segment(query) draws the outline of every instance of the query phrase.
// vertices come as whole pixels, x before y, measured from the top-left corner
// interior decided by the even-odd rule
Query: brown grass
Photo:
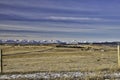
[[[2,71],[7,72],[25,72],[42,71],[56,71],[54,72],[63,71],[96,71],[108,69],[110,70],[118,68],[117,67],[117,56],[116,47],[104,46],[96,46],[86,45],[84,46],[88,46],[99,49],[99,48],[103,48],[107,50],[104,52],[100,51],[92,51],[90,50],[86,51],[82,51],[78,48],[57,48],[53,46],[0,46],[3,50],[3,55],[5,55],[7,56],[3,56],[3,60],[4,70]],[[26,54],[21,54],[21,53],[25,53]]]

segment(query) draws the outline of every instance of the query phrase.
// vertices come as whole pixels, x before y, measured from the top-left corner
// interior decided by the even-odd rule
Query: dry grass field
[[[0,48],[3,49],[3,70],[5,73],[10,72],[40,72],[45,71],[49,72],[54,71],[52,72],[69,71],[96,71],[109,70],[113,70],[117,68],[117,51],[116,47],[114,47],[103,45],[83,45],[81,46],[87,47],[91,47],[91,49],[87,50],[82,50],[79,48],[69,48],[63,47],[47,46],[42,45],[40,46],[15,46],[5,45],[1,45]]]

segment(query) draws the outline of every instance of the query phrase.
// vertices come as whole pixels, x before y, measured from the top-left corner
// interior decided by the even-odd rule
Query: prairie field
[[[117,61],[117,50],[116,46],[102,45],[79,45],[85,48],[83,49],[79,48],[65,47],[57,47],[54,45],[38,45],[40,46],[32,45],[21,46],[5,45],[1,45],[0,47],[3,51],[3,72],[6,73],[19,72],[23,73],[28,72],[61,72],[70,71],[68,72],[76,71],[80,71],[84,72],[89,71],[99,71],[110,70],[114,70],[118,68]],[[72,45],[67,45],[70,46]],[[86,49],[89,48],[91,49]]]

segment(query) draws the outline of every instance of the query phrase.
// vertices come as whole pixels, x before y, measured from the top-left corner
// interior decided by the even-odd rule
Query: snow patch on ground
[[[53,72],[47,73],[49,72],[39,72],[41,73],[36,73],[22,74],[8,74],[0,75],[0,80],[4,80],[7,79],[5,80],[13,79],[17,79],[15,80],[24,78],[31,79],[49,79],[64,78],[82,78],[83,79],[87,77],[93,77],[98,76],[98,75],[94,73],[95,72],[61,72],[57,73]],[[105,73],[102,77],[104,77],[104,79],[109,79],[113,78],[116,79],[114,78],[118,79],[119,78],[120,80],[120,73],[115,73],[109,74]],[[102,75],[99,75],[99,77],[100,76]]]

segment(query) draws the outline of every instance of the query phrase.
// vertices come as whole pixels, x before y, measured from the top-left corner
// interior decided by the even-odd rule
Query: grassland
[[[5,73],[12,72],[24,72],[22,73],[29,72],[49,72],[74,71],[84,71],[82,72],[89,71],[95,71],[110,70],[114,70],[118,68],[117,63],[117,52],[116,46],[97,45],[81,45],[86,48],[89,47],[91,47],[91,49],[87,50],[82,50],[79,48],[68,48],[64,47],[48,46],[40,45],[42,46],[15,46],[5,45],[1,45],[0,48],[3,49],[3,70]]]

